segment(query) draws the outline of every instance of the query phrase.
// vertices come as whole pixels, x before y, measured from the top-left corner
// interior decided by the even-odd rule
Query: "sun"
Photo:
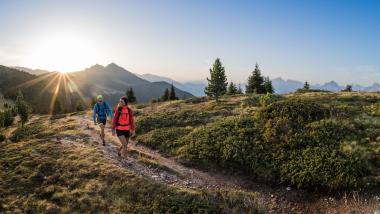
[[[62,73],[77,71],[82,69],[97,62],[99,58],[99,52],[96,47],[96,44],[89,38],[73,33],[66,33],[64,34],[55,34],[46,36],[39,41],[34,43],[29,49],[28,59],[26,64],[30,67],[35,68],[46,69],[52,71],[58,71]]]

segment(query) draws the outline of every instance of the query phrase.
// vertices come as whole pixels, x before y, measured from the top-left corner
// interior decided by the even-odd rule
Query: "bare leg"
[[[104,131],[105,127],[103,124],[100,124],[101,133],[100,134],[101,139],[104,145],[105,140],[104,142],[105,135]]]
[[[121,154],[125,157],[123,158],[127,158],[127,146],[129,139],[127,138],[124,137],[126,136],[118,136],[119,140],[121,143],[122,144],[121,149]]]

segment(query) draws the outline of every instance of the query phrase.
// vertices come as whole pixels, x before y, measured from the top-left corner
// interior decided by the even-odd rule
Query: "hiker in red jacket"
[[[132,110],[128,107],[128,101],[127,99],[125,96],[121,97],[119,103],[116,108],[114,113],[112,131],[112,135],[114,136],[116,132],[116,134],[120,141],[122,145],[119,150],[118,155],[120,156],[122,153],[125,158],[127,158],[127,147],[129,140],[130,136],[134,136],[135,132],[135,130],[133,114]]]

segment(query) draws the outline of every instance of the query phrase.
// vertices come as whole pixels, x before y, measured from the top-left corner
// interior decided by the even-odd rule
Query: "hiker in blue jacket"
[[[113,114],[111,109],[107,102],[104,101],[102,95],[98,95],[97,98],[97,102],[94,106],[93,111],[93,120],[95,125],[99,124],[101,131],[101,133],[100,136],[104,147],[105,145],[105,141],[104,136],[105,138],[104,130],[107,120],[107,115],[109,115],[112,121],[112,116]]]

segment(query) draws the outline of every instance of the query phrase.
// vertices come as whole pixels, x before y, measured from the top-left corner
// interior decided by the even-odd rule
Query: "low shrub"
[[[267,93],[269,94],[261,95],[259,96],[259,100],[260,106],[264,107],[275,102],[279,101],[284,99],[284,97],[280,95],[275,94],[271,94]]]
[[[256,141],[260,132],[257,128],[255,122],[252,117],[236,116],[232,116],[196,129],[180,140],[184,146],[178,150],[179,156],[187,160],[191,160],[199,163],[208,164],[212,163],[221,166],[232,167],[237,165],[242,166],[247,162],[246,160],[250,158],[252,149],[251,147],[255,146],[254,142]]]
[[[211,117],[215,116],[219,113],[207,112],[209,111],[189,110],[180,110],[182,111],[169,112],[157,113],[145,116],[143,115],[138,118],[137,125],[137,129],[138,133],[145,133],[151,130],[166,127],[176,127],[197,126],[212,121]]]
[[[367,171],[364,163],[353,154],[347,154],[335,149],[315,147],[299,150],[294,150],[291,152],[288,160],[283,162],[281,166],[281,180],[296,186],[299,188],[308,188],[313,189],[318,188],[331,189],[336,189],[355,188],[363,185],[363,178],[366,174]]]
[[[196,104],[208,101],[209,100],[208,98],[204,96],[205,97],[198,97],[190,98],[185,100],[185,103],[189,103]]]
[[[325,107],[319,104],[312,101],[299,99],[288,99],[276,102],[275,102],[266,107],[263,108],[258,112],[257,117],[260,119],[265,120],[281,118],[287,118],[293,122],[305,124],[306,123],[322,119],[329,115],[329,110]]]
[[[141,135],[137,137],[138,142],[140,142],[154,149],[157,149],[168,154],[174,154],[178,148],[182,146],[182,143],[181,143],[176,140],[184,136],[189,133],[192,129],[191,128],[181,127],[170,127],[168,128],[162,128],[153,130],[145,134]]]
[[[261,96],[257,95],[253,94],[255,95],[251,95],[247,98],[242,101],[242,106],[245,107],[258,107],[260,105],[260,101],[259,97]]]
[[[13,142],[17,142],[22,140],[36,138],[40,138],[45,137],[50,135],[54,135],[54,133],[49,131],[49,130],[46,126],[39,124],[29,124],[17,129],[16,130],[10,138]]]

